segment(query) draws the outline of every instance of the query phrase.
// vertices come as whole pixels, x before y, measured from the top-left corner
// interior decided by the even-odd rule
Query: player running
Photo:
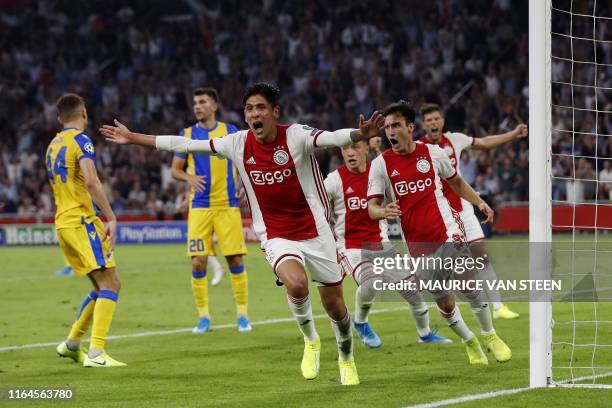
[[[187,182],[191,188],[189,199],[188,228],[188,254],[192,262],[192,271],[191,286],[200,319],[192,331],[195,335],[212,330],[209,308],[208,280],[205,276],[209,257],[213,260],[216,255],[213,242],[213,234],[216,234],[219,247],[228,264],[231,276],[231,281],[237,312],[237,328],[239,332],[252,331],[247,312],[248,294],[248,280],[242,257],[248,252],[244,241],[237,189],[238,181],[233,162],[222,157],[189,153],[176,153],[172,163],[172,175],[175,179]],[[191,140],[212,140],[237,131],[235,126],[217,120],[218,94],[214,88],[199,88],[193,91],[193,110],[197,123],[183,130],[180,135]],[[222,274],[217,274],[219,282]],[[187,164],[187,171],[183,170]]]
[[[369,217],[367,207],[367,189],[370,166],[367,159],[369,147],[365,140],[340,148],[345,164],[328,175],[325,181],[325,187],[332,207],[335,233],[339,260],[345,274],[353,277],[358,286],[355,295],[355,311],[353,321],[356,332],[366,347],[375,348],[382,346],[382,342],[368,322],[368,316],[376,294],[374,283],[377,277],[372,268],[371,258],[375,256],[393,256],[394,252],[387,236],[387,221],[384,219],[376,221]],[[430,330],[429,321],[428,305],[422,298],[419,292],[403,293],[409,296],[407,301],[417,328],[420,343],[452,343],[450,339],[443,338]]]
[[[442,193],[440,179],[446,179],[449,185],[462,197],[479,208],[487,217],[485,221],[490,222],[493,218],[493,211],[457,173],[448,157],[438,146],[413,142],[415,113],[408,103],[401,101],[390,105],[384,109],[385,122],[383,127],[392,147],[376,158],[372,163],[369,175],[368,200],[368,210],[372,219],[378,220],[399,217],[404,240],[412,257],[423,254],[431,258],[445,258],[450,251],[452,257],[456,256],[455,245],[465,241],[459,218]],[[463,340],[471,364],[489,364],[487,359],[477,338],[464,321],[451,293],[444,290],[431,291],[438,306],[440,313],[454,332]],[[498,336],[493,327],[489,309],[482,291],[465,288],[461,292],[468,302],[480,326],[485,345],[500,363],[511,359],[511,350]],[[444,281],[453,278],[447,269],[417,270],[417,278]],[[382,208],[385,195],[391,203]]]
[[[58,119],[63,128],[51,141],[46,152],[46,166],[56,205],[55,223],[60,246],[64,255],[77,275],[86,276],[91,280],[94,288],[85,298],[74,323],[66,340],[57,346],[57,353],[62,357],[67,357],[87,367],[107,368],[127,365],[110,357],[105,351],[105,342],[113,317],[120,288],[120,283],[115,267],[113,252],[116,234],[116,218],[97,175],[94,148],[91,140],[84,132],[87,126],[88,118],[84,100],[77,94],[64,94],[57,102]],[[80,342],[93,321],[89,351],[86,355],[80,348]],[[107,221],[106,228],[98,216],[96,212],[96,205],[100,208]]]
[[[321,174],[313,154],[315,149],[342,146],[375,136],[381,129],[383,119],[377,111],[367,122],[361,114],[358,129],[343,129],[332,132],[320,130],[297,124],[287,125],[278,124],[280,113],[278,88],[267,83],[257,83],[248,88],[243,99],[245,120],[250,129],[231,134],[223,138],[208,140],[189,140],[176,136],[152,136],[134,133],[118,122],[113,126],[106,125],[100,130],[109,140],[120,144],[133,143],[170,151],[186,153],[218,154],[234,161],[243,182],[253,219],[253,226],[274,272],[286,287],[289,306],[304,337],[305,345],[301,368],[304,378],[311,379],[317,377],[319,371],[320,339],[315,328],[308,288],[305,266],[310,270],[311,278],[317,285],[323,305],[331,319],[338,346],[340,376],[342,385],[358,385],[359,379],[354,361],[350,315],[343,298],[342,287],[343,276],[336,259],[335,242],[328,222],[330,210]]]
[[[502,134],[478,138],[470,137],[462,133],[450,132],[443,133],[444,121],[440,107],[436,104],[425,103],[421,106],[420,111],[423,129],[428,133],[419,139],[420,143],[437,144],[448,155],[455,170],[460,174],[459,163],[462,151],[470,148],[478,150],[489,150],[513,140],[526,137],[528,133],[527,125],[521,123],[512,131]],[[442,180],[442,189],[452,208],[458,212],[465,229],[466,239],[470,246],[473,257],[481,257],[486,260],[485,266],[480,273],[485,280],[494,281],[497,277],[485,249],[483,230],[474,212],[473,206],[467,201],[459,196],[448,184],[446,180]],[[508,306],[503,304],[498,289],[488,290],[489,297],[492,301],[494,311],[493,318],[512,319],[518,318],[520,315],[510,310]]]

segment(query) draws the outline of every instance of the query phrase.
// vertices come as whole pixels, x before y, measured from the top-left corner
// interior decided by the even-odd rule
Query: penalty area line
[[[522,388],[508,389],[484,393],[467,395],[459,397],[443,400],[420,404],[410,406],[405,408],[432,408],[445,406],[462,403],[479,400],[492,398],[507,395],[517,394],[532,389],[528,387],[524,387]]]
[[[168,335],[191,332],[192,328],[184,328],[180,329],[166,330],[144,332],[121,335],[112,335],[107,337],[107,340],[119,340],[131,338]],[[0,347],[0,352],[9,351],[57,346],[58,341],[54,342],[34,343],[21,345],[7,346]],[[293,317],[288,317],[286,318],[278,318],[251,322],[251,326],[261,326],[284,323],[293,322],[295,321]],[[380,314],[398,311],[407,310],[407,307],[398,307],[394,308],[376,309],[370,312],[370,314]],[[224,329],[237,328],[235,323],[224,324],[213,326],[214,329]],[[320,319],[328,317],[326,314],[319,314],[314,316],[314,319]],[[90,340],[84,340],[83,343],[88,343]]]

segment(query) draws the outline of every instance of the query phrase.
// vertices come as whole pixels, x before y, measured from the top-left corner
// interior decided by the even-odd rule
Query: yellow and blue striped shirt
[[[199,176],[205,176],[205,188],[203,192],[197,192],[192,189],[190,196],[190,208],[199,209],[214,209],[236,207],[240,206],[237,194],[237,174],[231,160],[215,156],[198,154],[185,154],[177,153],[176,156],[187,160],[187,173]],[[181,131],[182,136],[196,140],[208,140],[221,137],[238,131],[236,126],[218,121],[214,127],[210,129],[203,128],[198,123]]]
[[[94,147],[91,139],[81,131],[73,128],[63,128],[50,143],[46,152],[46,166],[50,183],[54,194],[56,209],[55,223],[57,228],[75,227],[97,215],[97,209],[90,195],[85,186],[85,182],[79,164],[80,159],[90,159],[95,161]]]

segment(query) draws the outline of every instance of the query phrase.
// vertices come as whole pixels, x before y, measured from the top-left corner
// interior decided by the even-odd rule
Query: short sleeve
[[[182,159],[186,159],[187,157],[187,153],[175,153],[175,156],[180,158]],[[179,136],[185,136],[185,129],[183,129],[179,134]]]
[[[455,169],[450,159],[446,154],[439,146],[435,145],[427,145],[429,149],[430,154],[434,168],[436,169],[441,178],[446,179],[453,178],[457,174]]]
[[[384,160],[381,155],[379,156],[372,161],[368,178],[368,182],[367,199],[376,198],[383,198],[385,194],[386,186],[386,172]]]
[[[324,184],[326,191],[331,203],[333,203],[340,198],[339,195],[339,191],[342,189],[341,184],[341,180],[337,170],[327,175],[324,181]]]
[[[451,140],[451,141],[457,151],[458,156],[463,150],[471,148],[474,142],[474,138],[466,135],[462,133],[451,133],[446,136]]]
[[[236,133],[238,132],[238,128],[235,125],[231,124],[226,124],[227,130],[227,134]]]
[[[77,153],[77,159],[80,160],[84,158],[88,158],[95,161],[95,152],[93,143],[89,137],[83,133],[77,135],[74,139],[78,146]]]

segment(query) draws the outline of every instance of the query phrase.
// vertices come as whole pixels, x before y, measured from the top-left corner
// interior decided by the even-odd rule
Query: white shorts
[[[275,273],[279,265],[283,262],[289,259],[296,259],[310,271],[311,280],[318,286],[335,286],[341,284],[344,277],[337,260],[336,245],[331,233],[308,240],[300,241],[294,241],[281,238],[274,238],[266,241],[262,248],[266,254],[266,259]]]
[[[347,249],[343,248],[338,249],[338,261],[342,269],[345,276],[349,275],[353,277],[358,286],[370,279],[379,277],[373,272],[374,258],[392,258],[398,253],[392,243],[384,241],[382,250],[367,250],[352,248]],[[407,277],[401,271],[394,270],[390,271],[385,271],[383,278],[392,281]]]
[[[484,233],[481,226],[480,222],[476,216],[472,204],[462,199],[463,210],[459,213],[465,232],[467,242],[470,243],[484,238]]]

